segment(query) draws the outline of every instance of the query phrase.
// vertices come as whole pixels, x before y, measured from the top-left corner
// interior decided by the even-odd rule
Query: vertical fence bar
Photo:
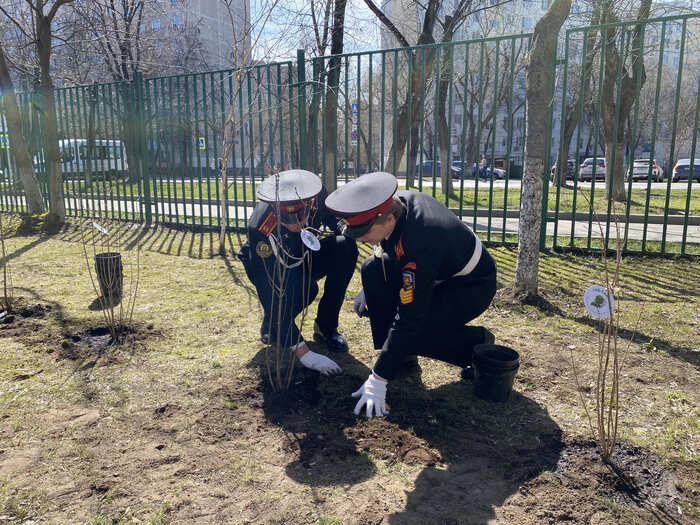
[[[491,240],[492,213],[493,211],[493,199],[495,168],[495,152],[497,129],[497,123],[499,95],[498,75],[500,70],[499,66],[500,52],[500,40],[496,40],[495,45],[495,64],[494,71],[493,100],[491,130],[491,150],[489,188],[487,227],[487,241]]]
[[[373,129],[373,113],[372,109],[373,105],[373,60],[374,56],[370,53],[368,56],[368,117],[368,134],[366,151],[368,164],[367,168],[368,172],[373,172],[372,157]],[[359,128],[358,133],[359,135]],[[336,172],[337,174],[337,167]]]
[[[697,89],[693,130],[693,139],[691,143],[690,162],[687,189],[682,238],[681,253],[685,255],[686,247],[690,210],[690,206],[695,167],[695,163],[698,134],[698,124],[700,116],[700,77],[699,75]],[[673,174],[668,174],[670,180]]]
[[[436,46],[434,50],[435,54],[434,61],[433,76],[434,80],[433,111],[432,149],[431,155],[432,159],[431,169],[432,191],[433,198],[436,198],[436,180],[441,170],[437,168],[439,160],[439,117],[438,113],[440,93],[441,65],[441,46]]]
[[[515,38],[511,38],[510,73],[509,89],[507,103],[507,143],[506,148],[504,193],[503,202],[503,218],[502,225],[501,242],[505,244],[508,203],[508,192],[510,179],[511,165],[511,157],[513,130],[513,104],[515,65]]]
[[[577,113],[578,112],[577,120],[578,122],[576,130],[576,161],[574,165],[573,178],[572,208],[571,213],[571,228],[569,245],[573,247],[575,244],[575,233],[577,210],[577,197],[580,168],[581,134],[581,130],[583,126],[583,109],[586,96],[584,92],[585,86],[585,66],[581,68],[579,93]],[[585,65],[588,52],[589,31],[587,29],[583,31],[582,42],[582,64]]]
[[[477,115],[477,135],[475,147],[475,173],[473,217],[473,230],[477,232],[478,200],[478,194],[481,164],[480,166],[481,142],[482,123],[484,90],[484,70],[485,48],[485,43],[481,39],[479,49],[480,50],[478,83],[479,97]]]
[[[146,225],[150,225],[152,222],[150,175],[146,166],[146,155],[147,147],[144,149],[145,123],[145,118],[146,112],[143,89],[143,73],[137,72],[134,79],[134,84],[136,91],[136,107],[138,111],[137,126],[137,134],[139,146],[139,162],[143,192],[143,208],[145,212],[145,217]]]
[[[157,92],[154,80],[145,80],[144,85],[144,100],[143,113],[146,120],[144,120],[145,141],[142,146],[144,149],[144,159],[147,171],[149,175],[149,190],[152,182],[152,200],[155,210],[154,222],[159,223],[159,218],[158,177],[155,173],[154,131],[153,129],[155,117],[157,111],[153,108],[157,107]]]
[[[346,184],[349,179],[350,147],[350,129],[352,126],[353,119],[351,111],[351,105],[349,91],[349,57],[346,56],[344,62],[344,90],[345,112],[344,126],[345,130],[344,171],[344,177]]]
[[[686,37],[686,31],[687,27],[685,18],[682,23],[681,40],[680,44],[678,68],[672,129],[671,143],[669,153],[669,166],[672,164],[675,153],[679,104],[681,94],[681,90],[683,66],[683,59],[685,51]],[[666,244],[666,238],[668,223],[668,215],[671,192],[671,177],[668,178],[664,211],[662,237],[661,244],[661,252],[665,254]],[[691,160],[691,166],[695,162]],[[692,178],[689,174],[689,179]]]
[[[398,137],[398,120],[397,101],[398,85],[397,87],[398,79],[398,51],[393,51],[393,65],[394,65],[392,89],[392,102],[393,118],[392,135],[394,147],[393,148],[392,171],[393,175],[397,173]]]
[[[564,185],[566,182],[566,173],[568,166],[568,151],[564,149],[564,142],[567,112],[567,95],[568,73],[570,38],[568,30],[565,35],[563,68],[562,79],[562,87],[560,129],[560,135],[558,147],[558,152],[555,157],[556,161],[553,173],[549,171],[548,164],[545,165],[545,178],[549,179],[547,187],[552,180],[556,181],[556,189],[552,246],[556,250],[558,243],[558,227],[560,206],[561,186],[560,182],[561,178],[562,168],[564,171]],[[548,177],[551,173],[552,178]]]
[[[599,125],[595,126],[594,133],[593,163],[592,170],[589,209],[588,231],[587,242],[587,248],[591,249],[593,222],[593,217],[595,213],[594,203],[595,199],[595,188],[597,165],[599,134]],[[603,32],[601,32],[601,39],[602,43],[601,47],[597,99],[595,107],[595,121],[600,122],[601,109],[602,89],[604,72],[607,40]]]
[[[666,30],[666,22],[662,22],[659,52],[659,58],[657,64],[657,75],[655,97],[653,118],[652,119],[652,128],[650,154],[649,158],[653,161],[655,157],[656,137],[657,131],[660,90],[662,78],[664,49]],[[641,252],[645,252],[646,248],[651,190],[651,180],[649,179],[647,185],[646,200],[645,205]]]
[[[449,209],[449,199],[452,192],[452,134],[453,118],[454,114],[453,109],[453,94],[454,72],[454,44],[451,44],[447,47],[448,51],[448,56],[447,58],[449,66],[448,102],[447,133],[448,139],[447,157],[445,160],[446,179],[448,187],[442,188],[445,195],[445,204]]]
[[[545,137],[545,163],[543,167],[542,182],[542,201],[540,239],[540,250],[546,249],[546,240],[548,221],[549,179],[551,160],[554,114],[554,100],[556,88],[556,73],[558,62],[558,43],[559,41],[558,36],[555,45],[554,59],[552,65],[550,91],[552,97],[549,102],[547,126],[547,131]]]
[[[639,111],[642,73],[644,65],[644,49],[647,25],[645,23],[641,28],[641,33],[639,42],[640,48],[640,58],[638,61],[635,73],[636,77],[635,90],[636,96],[633,120],[632,131],[633,142],[630,163],[630,174],[628,183],[627,200],[625,210],[625,229],[622,249],[626,251],[629,233],[631,208],[634,165],[634,161],[636,150],[637,127],[639,123]],[[648,178],[651,177],[651,168],[653,163],[653,159],[651,159],[649,170]]]
[[[608,186],[605,239],[604,240],[603,249],[609,249],[611,214],[613,210],[613,191],[616,184],[616,175],[615,170],[616,164],[619,123],[621,107],[622,89],[622,66],[625,60],[625,40],[626,32],[621,30],[618,65],[616,75],[617,91],[615,103],[615,117],[613,127],[611,161],[611,165],[606,167]],[[624,177],[624,171],[622,176]]]

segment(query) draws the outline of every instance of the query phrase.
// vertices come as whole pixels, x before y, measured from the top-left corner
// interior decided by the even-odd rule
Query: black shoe
[[[320,328],[316,321],[314,324],[314,339],[325,344],[328,350],[336,352],[348,352],[348,345],[346,339],[339,333],[335,330],[331,333],[324,333]]]
[[[474,379],[474,370],[472,366],[468,366],[461,369],[460,375],[462,379],[462,380],[469,381],[473,381]]]

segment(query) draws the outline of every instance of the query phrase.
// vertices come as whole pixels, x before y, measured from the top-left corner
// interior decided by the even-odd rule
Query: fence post
[[[146,157],[148,153],[148,145],[146,144],[145,121],[146,110],[143,83],[143,74],[137,71],[134,76],[133,86],[135,97],[135,112],[136,116],[135,129],[135,137],[138,167],[142,186],[143,198],[142,203],[144,207],[146,225],[152,224],[152,217],[150,187],[150,175],[147,169]]]
[[[557,65],[564,62],[557,59],[557,55],[558,39],[555,45],[555,56],[552,64],[551,79],[551,94],[550,103],[548,111],[548,121],[546,133],[545,150],[545,164],[543,168],[542,214],[541,218],[540,241],[540,251],[546,250],[546,241],[548,217],[548,202],[550,179],[552,143],[553,126],[556,85],[556,77]],[[562,109],[566,102],[562,101]],[[555,215],[555,222],[557,218]]]
[[[298,125],[299,135],[299,167],[305,169],[309,169],[308,162],[308,146],[306,101],[305,54],[303,49],[297,49],[297,78],[298,100],[298,117],[299,121]]]

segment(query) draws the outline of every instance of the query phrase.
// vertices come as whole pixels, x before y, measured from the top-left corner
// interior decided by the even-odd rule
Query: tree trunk
[[[40,75],[41,83],[40,88],[42,108],[44,113],[44,119],[46,135],[46,160],[49,171],[49,188],[51,212],[57,222],[63,222],[65,218],[65,207],[63,197],[62,176],[58,148],[56,113],[52,79],[50,75],[50,61],[52,41],[51,30],[51,19],[38,12],[36,18],[37,40],[37,48],[40,67]]]
[[[391,172],[394,165],[394,155],[396,155],[396,166],[399,166],[406,151],[406,146],[409,132],[413,140],[413,130],[420,124],[421,116],[418,115],[418,111],[423,105],[424,100],[420,95],[424,86],[421,80],[421,75],[426,79],[430,78],[434,62],[435,52],[433,48],[423,49],[414,53],[407,51],[409,59],[413,61],[412,75],[409,79],[409,87],[406,94],[406,98],[400,109],[397,124],[397,136],[389,151],[384,167],[384,171]],[[434,43],[433,31],[437,15],[438,5],[437,0],[430,0],[425,13],[422,29],[417,44],[421,45]],[[416,165],[409,167],[407,162],[407,172],[414,170]],[[411,122],[408,118],[410,100]],[[425,71],[422,75],[422,66],[425,62]],[[412,176],[409,182],[413,183]]]
[[[339,55],[343,53],[344,21],[345,16],[346,0],[335,0],[335,5],[333,17],[333,24],[331,38],[331,56],[328,73],[323,116],[325,133],[326,154],[324,158],[324,168],[322,175],[324,187],[331,193],[337,186],[337,176],[335,164],[336,154],[338,150],[337,137],[338,107],[338,92],[340,76],[341,62]]]
[[[602,95],[601,100],[601,111],[604,133],[606,165],[606,188],[608,192],[612,191],[612,198],[617,202],[626,202],[624,182],[624,165],[625,121],[627,120],[646,78],[641,41],[642,25],[638,24],[634,30],[630,47],[630,75],[625,65],[626,57],[620,55],[617,42],[618,28],[613,26],[605,31],[606,45]],[[638,22],[649,18],[651,0],[642,0],[637,17]],[[613,6],[606,1],[601,20],[607,24],[618,21],[612,11]]]
[[[594,60],[597,53],[597,31],[593,30],[588,33],[586,41],[586,53],[581,74],[583,79],[582,91],[575,96],[571,102],[566,105],[564,132],[563,139],[560,145],[556,163],[558,173],[555,173],[556,177],[555,182],[556,186],[566,186],[566,179],[568,154],[575,130],[579,123],[579,105],[587,106],[591,97],[591,92],[590,87]],[[594,25],[598,24],[600,17],[600,8],[599,4],[594,4],[591,18],[590,25]],[[579,152],[577,143],[576,156],[576,162],[579,162]]]
[[[514,288],[526,292],[527,296],[536,296],[538,288],[539,243],[541,222],[543,176],[548,173],[545,146],[547,140],[543,130],[549,130],[548,117],[551,108],[554,84],[551,65],[556,58],[557,42],[559,31],[571,8],[571,0],[554,0],[544,15],[536,24],[532,39],[526,76],[526,92],[527,114],[525,136],[525,158],[523,172],[521,204],[519,222],[519,243]]]
[[[439,83],[438,96],[438,137],[440,153],[441,167],[441,184],[444,193],[450,197],[458,198],[452,185],[451,176],[450,139],[450,132],[447,120],[447,114],[449,110],[447,107],[447,98],[449,86],[452,81],[453,67],[453,49],[451,46],[445,53],[445,58],[442,62],[442,67],[438,67],[437,71],[437,75]],[[452,40],[454,31],[453,20],[452,16],[446,16],[442,42],[449,42]]]
[[[2,93],[2,108],[4,112],[9,138],[10,151],[14,159],[24,190],[28,214],[38,214],[46,212],[43,197],[38,180],[34,172],[32,159],[28,145],[22,133],[22,125],[20,112],[12,81],[10,77],[3,49],[0,46],[0,93]]]

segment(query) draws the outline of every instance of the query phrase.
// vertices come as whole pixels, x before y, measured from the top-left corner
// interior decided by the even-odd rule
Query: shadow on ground
[[[367,420],[352,413],[356,400],[349,395],[366,380],[369,369],[349,354],[333,356],[344,369],[343,375],[328,379],[297,366],[291,388],[285,393],[275,393],[266,380],[261,383],[264,415],[269,422],[282,428],[297,457],[285,468],[289,477],[311,487],[355,485],[378,475],[377,460],[389,466],[400,464],[424,467],[418,476],[413,490],[407,494],[404,511],[388,516],[389,523],[484,523],[495,516],[493,508],[499,506],[523,484],[547,470],[555,470],[562,448],[561,431],[544,408],[528,397],[514,392],[508,403],[492,403],[476,398],[472,392],[472,385],[459,380],[432,390],[426,389],[417,373],[390,383],[388,398],[393,410],[388,418]],[[389,506],[382,498],[388,493],[401,494],[402,487],[387,487],[354,516],[358,523],[377,523],[398,505]],[[251,362],[251,367],[261,367],[261,377],[266,377],[264,349]]]

